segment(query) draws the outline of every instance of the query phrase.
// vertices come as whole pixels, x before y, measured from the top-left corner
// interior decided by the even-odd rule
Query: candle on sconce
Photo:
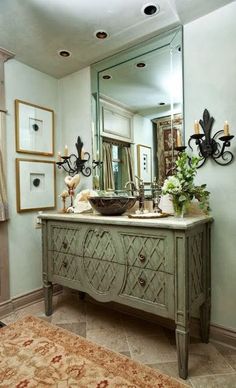
[[[84,160],[84,150],[82,147],[81,151],[81,155],[80,156],[81,160]]]
[[[64,152],[64,156],[68,156],[68,147],[69,146],[65,145]]]
[[[195,120],[194,125],[194,130],[195,134],[199,134],[200,130],[199,123],[197,120]]]
[[[58,155],[58,160],[60,163],[62,159],[61,155],[61,152],[59,150]]]
[[[224,126],[224,136],[229,136],[229,126],[228,121],[225,121]]]
[[[181,135],[180,131],[177,131],[177,147],[181,147],[182,146],[182,142]]]

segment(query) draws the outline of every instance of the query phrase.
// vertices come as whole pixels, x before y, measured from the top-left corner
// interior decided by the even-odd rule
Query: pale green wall
[[[24,156],[15,153],[14,110],[13,100],[17,98],[50,107],[58,111],[57,99],[59,95],[59,105],[60,119],[56,124],[56,150],[63,150],[63,145],[67,144],[72,151],[76,138],[79,134],[84,141],[86,150],[91,151],[91,122],[90,77],[88,68],[73,74],[59,81],[19,63],[13,60],[6,63],[6,80],[7,108],[9,112],[7,119],[8,186],[11,211],[11,219],[9,223],[10,249],[10,267],[11,297],[28,292],[41,286],[41,253],[40,230],[34,230],[34,213],[24,214],[16,214],[15,195],[15,157]],[[231,4],[189,24],[184,27],[185,101],[186,134],[187,138],[192,131],[194,120],[199,119],[205,107],[209,109],[216,120],[214,130],[220,129],[226,119],[232,126],[232,130],[236,135],[236,51],[235,46],[236,26],[234,18],[236,11],[236,3]],[[236,233],[236,215],[235,198],[236,184],[235,161],[232,165],[225,167],[217,166],[214,162],[208,161],[206,165],[199,170],[199,182],[207,182],[211,193],[211,206],[215,221],[213,226],[212,245],[212,322],[221,325],[235,329],[236,325],[235,302],[234,303],[236,271],[235,245]],[[81,189],[91,185],[91,178],[83,178]],[[231,149],[236,157],[236,139],[234,139]],[[63,186],[61,174],[57,172],[60,187]]]
[[[228,120],[231,126],[232,134],[236,135],[236,45],[235,41],[236,33],[235,17],[236,13],[236,4],[235,2],[189,24],[184,27],[185,102],[186,139],[193,131],[193,124],[195,119],[200,119],[204,108],[207,108],[215,119],[215,123],[213,127],[213,133],[223,128],[224,121]],[[211,208],[215,221],[213,226],[212,241],[212,312],[211,321],[217,324],[236,329],[236,307],[235,302],[236,268],[236,256],[235,252],[236,232],[236,164],[235,160],[231,165],[224,167],[219,166],[210,160],[199,170],[198,179],[200,183],[206,182],[211,193]],[[236,137],[232,142],[231,150],[236,157]]]
[[[51,108],[55,111],[55,116],[56,148],[60,138],[60,127],[58,121],[58,81],[51,77],[14,60],[10,60],[5,65],[5,80],[7,119],[6,124],[7,146],[7,179],[8,195],[10,211],[10,220],[8,223],[9,236],[10,282],[10,295],[11,297],[26,293],[38,288],[42,286],[41,253],[41,230],[34,227],[36,212],[20,213],[16,213],[16,189],[15,166],[15,158],[42,159],[47,160],[54,159],[49,157],[40,157],[36,155],[32,155],[20,153],[16,153],[15,142],[15,131],[14,100],[19,99],[39,105]]]
[[[84,150],[90,153],[91,157],[90,161],[86,165],[91,167],[92,159],[92,155],[91,151],[92,147],[91,132],[92,131],[91,124],[92,121],[91,116],[91,99],[90,76],[90,67],[86,68],[74,73],[59,80],[59,103],[61,115],[62,139],[62,144],[67,144],[69,149],[69,153],[76,153],[75,143],[79,135],[84,143]],[[85,177],[81,174],[81,181],[76,191],[92,187],[92,175],[89,177]],[[64,178],[66,174],[63,171],[61,175]]]

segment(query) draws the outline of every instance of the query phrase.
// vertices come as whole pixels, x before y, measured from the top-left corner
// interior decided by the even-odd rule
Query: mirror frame
[[[183,25],[177,27],[155,36],[144,41],[129,48],[117,53],[91,65],[91,89],[92,111],[92,143],[93,161],[97,162],[101,161],[102,150],[101,131],[101,125],[99,93],[99,74],[102,72],[133,59],[168,46],[171,48],[171,44],[177,34],[181,34],[181,75],[182,81],[181,85],[182,89],[182,138],[184,140],[185,131],[184,126],[184,82],[183,59]],[[102,187],[102,172],[99,175],[99,186]],[[174,160],[174,147],[172,150],[172,164]],[[96,177],[96,168],[93,168],[93,177]],[[101,168],[102,164],[97,164],[97,168]],[[93,166],[96,166],[95,162]]]

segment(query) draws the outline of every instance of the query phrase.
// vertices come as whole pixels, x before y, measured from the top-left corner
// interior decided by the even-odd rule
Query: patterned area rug
[[[64,388],[62,387],[103,388],[133,388],[137,387],[144,388],[175,388],[186,387],[182,383],[147,367],[95,344],[35,317],[29,316],[0,330],[0,387],[9,388],[53,387]]]

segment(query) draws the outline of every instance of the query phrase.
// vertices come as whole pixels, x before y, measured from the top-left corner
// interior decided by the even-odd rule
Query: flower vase
[[[181,202],[174,198],[173,199],[173,200],[174,216],[178,218],[183,218],[186,212],[186,208],[187,206],[185,202]]]

